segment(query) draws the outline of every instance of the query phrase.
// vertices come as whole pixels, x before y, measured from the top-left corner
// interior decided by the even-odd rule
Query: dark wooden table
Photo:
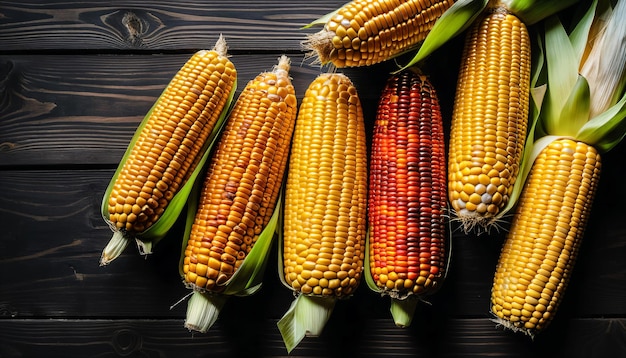
[[[191,333],[183,327],[186,303],[174,304],[189,292],[182,284],[177,267],[181,241],[180,225],[146,260],[132,246],[113,264],[100,268],[98,257],[112,234],[98,212],[103,193],[135,129],[162,89],[194,50],[211,47],[221,32],[226,38],[240,78],[240,88],[257,73],[271,68],[282,53],[292,58],[292,76],[300,100],[309,82],[323,70],[307,61],[299,45],[308,31],[299,28],[340,5],[344,1],[110,1],[0,1],[0,243],[0,357],[172,357],[287,356],[276,323],[291,303],[292,293],[280,284],[275,266],[267,269],[264,288],[252,297],[230,299],[214,327],[206,334]],[[377,296],[363,284],[351,299],[339,302],[322,336],[305,339],[290,356],[327,357],[393,356],[438,357],[462,356],[551,357],[626,357],[626,243],[624,170],[625,145],[621,145],[604,156],[603,175],[573,278],[553,325],[533,340],[495,326],[490,320],[489,299],[492,277],[502,241],[502,233],[472,237],[454,233],[451,270],[442,290],[418,307],[412,327],[396,329],[388,312],[388,300]],[[435,53],[423,67],[438,88],[447,125],[449,121],[462,41],[457,39]],[[367,68],[344,70],[357,85],[371,129],[377,98],[393,62]]]

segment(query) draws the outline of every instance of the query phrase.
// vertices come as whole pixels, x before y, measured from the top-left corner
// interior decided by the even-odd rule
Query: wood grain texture
[[[300,28],[344,3],[340,1],[234,1],[211,1],[189,0],[172,2],[160,1],[140,1],[104,2],[94,0],[88,1],[2,1],[0,4],[0,48],[4,51],[50,50],[164,50],[197,49],[213,44],[220,33],[227,37],[233,49],[238,51],[261,50],[298,51],[304,34],[315,31]]]
[[[122,55],[0,56],[0,106],[0,165],[67,165],[88,164],[113,165],[118,162],[139,123],[176,72],[191,54],[173,54],[144,56]],[[356,70],[345,70],[358,85],[368,120],[372,122],[378,95],[387,75],[394,68],[387,64],[374,67],[374,74],[365,75]],[[261,72],[269,70],[275,65],[280,54],[240,55],[232,59],[238,71],[238,91],[242,90],[248,81]],[[301,99],[308,85],[322,70],[317,66],[312,66],[303,62],[303,55],[292,55],[291,75],[297,96]]]
[[[43,320],[39,319],[19,320],[0,320],[0,355],[6,358],[40,356],[66,358],[93,356],[102,357],[213,357],[217,358],[238,357],[459,357],[514,357],[518,358],[555,357],[582,358],[614,358],[626,351],[626,319],[574,319],[560,332],[544,339],[530,340],[493,327],[488,319],[452,319],[441,325],[405,329],[397,328],[389,320],[369,319],[364,326],[362,320],[334,322],[318,337],[307,337],[288,355],[284,347],[274,320],[260,320],[243,324],[237,321],[217,322],[209,334],[193,334],[184,329],[182,319],[93,320]]]
[[[2,287],[0,302],[10,314],[22,317],[50,316],[55,317],[169,317],[181,315],[185,305],[171,311],[169,307],[187,293],[178,276],[178,262],[182,234],[180,226],[176,226],[168,237],[147,260],[140,257],[134,247],[129,247],[121,258],[106,267],[98,267],[98,261],[102,249],[111,236],[111,232],[100,215],[99,209],[103,193],[114,170],[54,170],[46,171],[25,170],[21,171],[0,171],[0,184],[5,194],[0,197],[0,227],[4,228],[0,249],[0,280]],[[626,298],[624,283],[626,268],[622,260],[626,251],[620,221],[594,214],[591,219],[580,261],[558,317],[589,317],[624,314]],[[432,297],[432,306],[424,308],[441,316],[485,316],[488,312],[492,276],[502,240],[497,237],[467,237],[456,234],[450,273],[441,291]],[[269,318],[278,318],[288,306],[291,294],[280,285],[275,268],[267,270],[267,288],[261,295],[250,297],[251,305],[269,306],[282,301],[282,308],[275,307]],[[387,316],[388,302],[372,303],[377,297],[362,285],[352,302],[364,312],[372,312],[380,316]],[[602,207],[612,195],[601,189],[597,207]],[[15,267],[20,267],[20,275],[15,275]]]

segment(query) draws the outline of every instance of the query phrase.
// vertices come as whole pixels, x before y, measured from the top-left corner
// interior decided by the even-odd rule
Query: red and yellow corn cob
[[[434,1],[416,0],[403,1],[397,0],[353,0],[336,10],[324,25],[324,29],[310,36],[304,44],[305,48],[318,58],[321,64],[331,63],[337,68],[371,65],[385,61],[404,53],[418,46],[432,28],[437,20],[454,2],[453,0],[438,0]]]
[[[296,301],[278,324],[288,350],[292,350],[305,335],[316,336],[320,334],[331,312],[337,298],[346,298],[353,294],[359,285],[363,269],[365,250],[367,191],[367,161],[365,128],[362,107],[355,87],[347,76],[337,73],[319,75],[308,87],[299,110],[293,141],[285,192],[284,223],[281,256],[281,278],[286,286],[293,290],[297,296]],[[306,321],[298,312],[308,312],[305,316],[318,318],[315,323]]]
[[[248,83],[236,101],[209,162],[196,213],[184,251],[182,269],[185,285],[195,291],[194,295],[201,298],[204,292],[222,293],[229,280],[242,264],[255,244],[259,236],[268,223],[276,206],[283,180],[297,111],[296,93],[289,77],[290,61],[286,56],[282,56],[273,71],[262,73]],[[196,317],[188,312],[186,327],[203,332],[213,323],[196,323],[204,317]]]
[[[417,298],[433,293],[440,287],[444,278],[447,264],[447,223],[446,166],[443,122],[437,95],[429,79],[414,67],[391,76],[382,92],[373,131],[368,204],[369,221],[369,272],[373,281],[372,289],[392,298],[392,304],[404,304],[409,311],[402,316],[394,314],[397,326],[409,326]]]
[[[225,115],[236,86],[236,69],[227,57],[225,41],[221,36],[213,50],[202,50],[195,53],[175,75],[139,127],[107,191],[103,205],[103,214],[116,234],[104,250],[100,263],[106,265],[121,253],[131,239],[141,235],[152,236],[147,231],[163,216],[168,206],[194,173],[208,148],[209,140],[215,135],[218,121]],[[166,232],[168,228],[156,230]]]
[[[481,19],[472,25],[465,40],[452,117],[448,163],[448,187],[450,204],[466,232],[479,225],[480,229],[485,229],[496,222],[508,202],[518,175],[527,133],[529,107],[531,63],[530,40],[526,26],[514,15],[501,6],[488,8]]]

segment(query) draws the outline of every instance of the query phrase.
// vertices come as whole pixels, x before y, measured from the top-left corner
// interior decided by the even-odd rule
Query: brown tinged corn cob
[[[228,280],[242,263],[254,245],[257,238],[268,222],[274,210],[282,183],[297,110],[297,104],[294,88],[289,77],[290,60],[283,55],[273,71],[262,73],[247,84],[235,104],[209,163],[195,218],[184,254],[183,268],[185,284],[189,287],[200,292],[209,291],[220,292]]]
[[[316,336],[320,334],[331,312],[336,298],[344,298],[354,293],[360,282],[364,264],[366,225],[367,188],[367,161],[365,128],[361,104],[355,87],[347,76],[338,73],[320,74],[308,87],[299,110],[292,146],[285,192],[284,221],[282,245],[282,267],[281,277],[284,284],[296,293],[297,299],[278,325],[288,350],[292,350],[305,335]],[[296,311],[315,319],[315,324],[304,319]]]
[[[417,46],[426,36],[436,21],[454,2],[453,0],[438,0],[434,1],[416,0],[403,1],[397,0],[352,0],[337,10],[325,24],[323,30],[309,36],[303,45],[312,55],[317,56],[321,64],[331,63],[337,68],[370,65],[385,61],[408,51]]]
[[[110,189],[110,194],[106,200],[107,219],[112,229],[121,235],[115,236],[103,251],[101,264],[107,264],[121,253],[130,239],[152,227],[164,213],[173,198],[187,181],[198,165],[203,153],[221,115],[227,109],[231,92],[235,89],[237,75],[234,65],[227,57],[225,40],[221,36],[212,50],[201,50],[195,53],[175,75],[144,120],[130,146]]]
[[[503,247],[494,278],[491,297],[492,313],[497,317],[496,322],[514,330],[521,331],[532,336],[544,329],[554,316],[568,284],[579,249],[598,183],[601,164],[600,155],[594,147],[572,139],[562,138],[553,141],[540,152],[533,165],[518,204],[511,228]]]
[[[281,189],[297,112],[297,102],[294,88],[289,77],[290,59],[281,55],[277,66],[272,71],[262,73],[250,81],[239,96],[230,114],[210,159],[193,221],[189,223],[190,231],[181,260],[181,272],[185,286],[193,290],[188,304],[185,327],[191,330],[206,332],[216,320],[227,297],[234,294],[245,295],[253,293],[256,289],[248,290],[248,283],[260,281],[255,276],[262,273],[266,260],[265,251],[251,253],[260,238],[265,235],[260,247],[271,247],[271,243],[264,232],[275,210]],[[232,288],[230,284],[235,284],[238,288]]]
[[[506,206],[518,175],[527,133],[529,106],[531,63],[529,35],[525,25],[515,16],[502,7],[489,8],[483,18],[472,25],[466,37],[453,111],[449,148],[448,187],[450,204],[466,232],[478,225],[483,229],[495,223],[502,209]]]
[[[417,299],[438,290],[444,279],[447,263],[447,225],[446,164],[443,121],[436,92],[429,80],[414,67],[392,76],[387,82],[380,99],[374,126],[370,164],[370,174],[368,208],[369,236],[369,271],[375,285],[372,289],[392,298],[392,305],[401,304],[409,311],[401,316],[394,314],[395,323],[400,326],[409,326]]]

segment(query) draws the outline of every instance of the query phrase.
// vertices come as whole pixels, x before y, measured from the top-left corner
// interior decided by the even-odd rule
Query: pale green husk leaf
[[[501,1],[511,13],[515,15],[523,21],[526,26],[532,25],[578,2],[580,0],[556,0],[552,1],[540,0],[501,0]]]
[[[626,51],[626,30],[622,22],[626,7],[623,3],[619,3],[620,8],[613,13],[608,1],[593,1],[568,38],[560,21],[555,16],[546,21],[545,33],[548,70],[548,99],[545,107],[547,111],[543,114],[544,134],[568,136],[594,146],[598,150],[606,152],[619,143],[626,134],[626,94],[623,89],[626,84],[626,74],[624,70],[623,55]],[[598,104],[594,102],[593,84],[596,88],[608,85],[612,83],[611,106],[594,116],[590,108]],[[586,78],[577,72],[588,63],[604,63],[604,66],[591,67],[597,72],[590,72],[591,76]],[[604,43],[605,48],[594,48],[601,43],[599,35],[607,37],[612,41]],[[576,71],[577,81],[572,87],[571,83],[572,71]],[[589,44],[593,44],[591,51],[584,59]],[[609,30],[603,32],[598,30],[606,25]],[[604,24],[611,16],[613,21],[608,25]],[[570,67],[565,75],[564,67]],[[567,52],[568,44],[572,51]]]
[[[370,258],[370,232],[371,228],[369,228],[366,234],[365,246],[364,265],[363,275],[366,283],[369,289],[376,293],[380,293],[385,292],[381,288],[377,286],[373,278],[371,273]]]
[[[287,351],[290,352],[306,337],[317,337],[321,334],[332,313],[337,299],[334,297],[322,297],[299,294],[291,304],[288,310],[277,323],[280,332]]]
[[[594,145],[599,151],[607,152],[619,144],[626,134],[626,95],[624,95],[619,102],[604,112],[590,120],[582,127],[576,137],[580,140],[589,143],[595,143]]]
[[[575,136],[579,129],[589,120],[590,110],[590,90],[587,81],[584,77],[579,75],[576,84],[572,89],[569,97],[564,104],[558,121],[559,125],[553,133],[554,135]]]
[[[141,255],[151,254],[153,246],[164,238],[178,219],[184,209],[195,182],[202,171],[207,160],[211,149],[228,113],[236,92],[237,85],[235,81],[222,112],[200,152],[202,156],[199,163],[186,182],[172,199],[159,219],[149,228],[135,236],[130,236],[124,231],[119,230],[108,221],[108,202],[113,186],[123,167],[133,147],[147,123],[156,105],[164,95],[166,88],[162,92],[149,111],[141,121],[132,138],[118,166],[105,191],[101,205],[101,215],[114,232],[114,235],[103,251],[100,264],[107,265],[121,254],[131,240],[135,239],[139,251]],[[116,233],[121,232],[121,237]]]
[[[436,50],[469,27],[487,6],[488,0],[459,0],[446,10],[436,22],[422,43],[417,53],[410,62],[402,67],[399,71],[412,66],[423,60]]]
[[[206,333],[213,325],[216,322],[220,312],[226,302],[228,297],[223,295],[213,295],[194,291],[188,303],[185,322],[184,326],[191,331],[197,331],[201,333]]]
[[[593,23],[595,10],[597,5],[597,0],[593,0],[592,4],[583,14],[580,20],[576,24],[569,36],[570,41],[574,50],[577,63],[580,63],[586,48],[589,37],[589,32]]]
[[[393,298],[391,300],[390,311],[392,315],[395,325],[399,327],[404,328],[410,326],[412,322],[417,305],[420,300],[415,296],[409,296],[402,300]]]
[[[560,133],[561,129],[568,123],[561,123],[562,118],[561,114],[578,80],[578,63],[574,49],[565,30],[560,24],[559,19],[552,17],[546,20],[546,25],[545,36],[548,83],[547,100],[545,108],[545,115],[552,120],[545,121],[545,129],[547,133],[554,134]]]

